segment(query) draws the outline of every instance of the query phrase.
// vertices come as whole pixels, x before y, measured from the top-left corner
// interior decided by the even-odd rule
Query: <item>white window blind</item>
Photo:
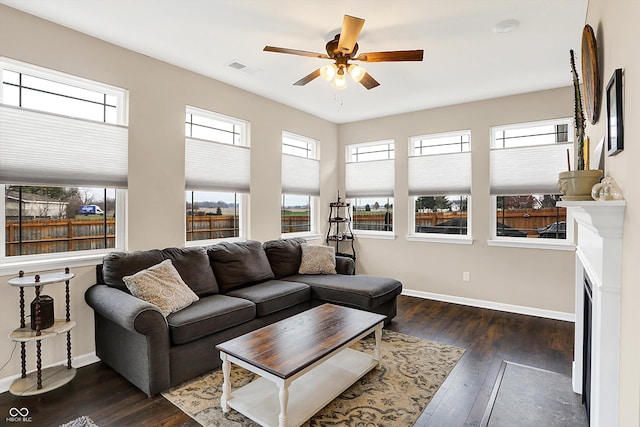
[[[316,196],[320,196],[320,163],[317,159],[298,157],[300,156],[282,154],[282,193],[287,194],[292,194]]]
[[[248,146],[233,145],[191,138],[186,138],[185,147],[185,185],[187,190],[215,191],[228,192],[248,193],[250,188],[250,150]]]
[[[347,198],[382,197],[393,197],[395,184],[394,173],[394,159],[381,160],[347,163],[345,173],[345,189]]]
[[[573,159],[573,142],[508,148],[497,148],[491,149],[490,156],[491,184],[490,189],[491,195],[545,194],[560,194],[557,184],[559,172],[567,171],[567,150],[569,150],[569,157]]]
[[[109,124],[0,105],[0,182],[29,185],[52,185],[91,186],[121,188],[127,188],[128,156],[128,130],[125,126]]]
[[[455,153],[410,157],[408,165],[409,195],[414,196],[462,195],[471,193],[471,152],[460,152]]]

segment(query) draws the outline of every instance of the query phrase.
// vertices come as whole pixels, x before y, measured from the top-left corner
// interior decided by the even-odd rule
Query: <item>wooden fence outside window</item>
[[[22,221],[22,245],[20,241],[19,221],[6,221],[5,226],[6,256],[11,256],[111,248],[115,247],[115,218],[106,218],[107,233],[104,233],[105,221],[101,218],[89,219],[43,219]],[[205,216],[187,217],[187,240],[204,240],[238,236],[239,230],[237,217],[226,215],[211,215]],[[555,208],[500,211],[497,214],[497,221],[507,225],[527,232],[528,237],[537,237],[536,229],[544,227],[558,220]],[[456,218],[466,218],[466,214],[459,214],[454,212],[416,213],[416,226],[432,226]],[[308,227],[310,217],[303,215],[282,217],[282,232],[295,232]],[[365,224],[373,229],[379,229],[384,225],[385,213],[373,212],[354,216],[354,223]],[[561,208],[559,220],[564,220],[566,213]]]

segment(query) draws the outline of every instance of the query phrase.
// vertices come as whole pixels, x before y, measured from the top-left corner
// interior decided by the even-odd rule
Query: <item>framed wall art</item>
[[[622,69],[616,69],[613,74],[606,88],[606,107],[607,131],[606,138],[607,156],[613,156],[623,150],[624,146],[623,121],[622,78]]]

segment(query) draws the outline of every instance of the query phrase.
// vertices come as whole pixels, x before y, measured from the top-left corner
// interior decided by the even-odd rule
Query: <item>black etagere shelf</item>
[[[337,201],[330,203],[330,211],[328,220],[329,224],[326,239],[327,245],[335,245],[336,255],[345,256],[356,260],[356,253],[354,245],[355,238],[351,228],[351,207],[350,203],[342,201],[338,193]]]

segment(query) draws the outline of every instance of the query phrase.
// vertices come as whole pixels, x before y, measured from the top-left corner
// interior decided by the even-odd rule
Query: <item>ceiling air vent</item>
[[[248,66],[236,60],[234,60],[228,64],[229,67],[239,71],[241,71],[248,74],[253,74],[259,71],[261,71],[257,68]]]
[[[233,68],[237,70],[242,70],[248,67],[240,62],[234,61],[229,64],[229,67]]]

